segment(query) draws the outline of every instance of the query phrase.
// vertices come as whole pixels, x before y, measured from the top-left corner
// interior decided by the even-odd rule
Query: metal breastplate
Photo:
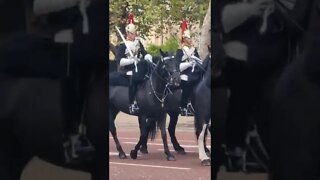
[[[185,45],[182,49],[183,53],[182,61],[189,61],[189,59],[190,57],[195,55],[195,48],[193,47],[190,48],[186,46]]]
[[[128,47],[131,51],[135,57],[141,58],[140,45],[139,41],[137,40],[133,41],[129,41],[127,42],[128,46]],[[126,56],[129,57],[130,57],[129,51],[127,48],[125,51]]]

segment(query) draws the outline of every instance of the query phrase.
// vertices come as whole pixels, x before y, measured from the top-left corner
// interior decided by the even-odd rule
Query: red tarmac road
[[[138,141],[139,135],[138,122],[137,117],[127,115],[120,113],[117,117],[116,124],[119,140],[128,158],[123,160],[119,159],[117,149],[116,151],[114,140],[109,132],[109,180],[181,180],[207,180],[211,179],[211,167],[204,167],[200,165],[200,161],[198,157],[198,150],[196,146],[196,138],[194,134],[194,125],[192,117],[179,117],[179,119],[176,130],[176,135],[180,145],[184,147],[187,153],[186,155],[180,155],[175,152],[172,146],[168,132],[167,133],[170,150],[175,157],[177,161],[167,161],[163,151],[163,145],[159,131],[155,141],[150,141],[149,139],[148,146],[149,154],[142,154],[139,152],[136,160],[131,159],[129,155],[130,152]],[[267,180],[266,174],[260,174],[226,173],[223,167],[218,176],[218,180]],[[169,121],[167,116],[167,126]],[[207,145],[210,145],[210,140]]]
[[[139,136],[139,132],[137,118],[133,116],[129,116],[121,113],[117,117],[116,122],[118,137],[123,149],[127,155],[127,159],[119,159],[117,150],[116,149],[114,141],[110,133],[109,134],[109,180],[168,180],[178,180],[182,179],[187,180],[211,180],[211,166],[205,167],[201,165],[198,156],[198,151],[196,139],[193,126],[193,118],[180,117],[177,127],[176,134],[178,140],[181,146],[185,148],[187,154],[183,155],[177,154],[174,150],[172,146],[169,134],[167,133],[167,138],[169,145],[170,152],[175,156],[176,161],[167,161],[163,149],[163,144],[159,130],[157,134],[155,141],[148,141],[148,148],[149,154],[142,154],[138,151],[138,156],[136,160],[131,159],[129,154],[138,141]],[[209,149],[211,143],[209,138],[208,145]]]
[[[150,179],[154,180],[173,179],[198,180],[209,180],[211,176],[210,172],[211,172],[210,166],[206,167],[201,166],[198,157],[198,151],[195,137],[193,132],[177,132],[177,137],[180,141],[180,145],[185,148],[187,155],[180,155],[175,152],[171,144],[169,146],[170,150],[176,158],[176,161],[167,161],[163,151],[163,143],[159,136],[153,141],[149,141],[148,146],[149,154],[144,154],[138,153],[138,158],[134,160],[130,158],[129,154],[137,142],[139,133],[136,131],[131,130],[129,131],[118,131],[119,140],[124,150],[127,155],[127,159],[122,160],[118,158],[118,153],[116,149],[111,134],[109,137],[109,152],[109,174],[110,180],[135,180]],[[168,140],[170,142],[169,137]]]

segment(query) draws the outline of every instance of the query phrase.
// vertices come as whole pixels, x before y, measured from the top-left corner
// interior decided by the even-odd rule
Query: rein
[[[305,32],[307,30],[301,26],[297,21],[290,17],[289,12],[288,14],[289,8],[287,8],[284,4],[284,3],[279,0],[275,0],[275,5],[280,11],[286,19],[287,19],[298,28],[301,32]]]
[[[152,72],[151,71],[150,79],[150,83],[153,95],[154,95],[161,104],[163,108],[163,104],[165,100],[169,93],[173,94],[172,93],[172,91],[170,89],[170,84],[167,82],[168,80],[163,79],[158,73],[156,70],[157,70],[157,66],[159,65],[158,63]],[[161,78],[159,79],[166,83],[165,88],[164,88],[162,93],[158,93],[155,89],[153,84],[152,77],[154,73],[156,74],[158,78]],[[172,74],[166,70],[166,72],[170,75]]]

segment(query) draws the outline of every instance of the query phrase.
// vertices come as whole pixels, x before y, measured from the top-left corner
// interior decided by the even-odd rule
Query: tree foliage
[[[171,37],[164,43],[164,44],[160,46],[152,44],[148,46],[148,48],[146,49],[148,53],[152,55],[153,56],[160,56],[160,51],[159,51],[160,49],[164,51],[164,52],[168,52],[175,53],[179,47],[179,41],[178,43],[177,38]]]
[[[207,11],[208,7],[209,0],[144,0],[110,0],[109,3],[109,34],[116,31],[114,27],[118,26],[122,32],[124,32],[128,17],[129,13],[133,11],[135,15],[136,24],[137,24],[139,33],[142,38],[148,37],[153,30],[158,36],[168,33],[170,29],[174,26],[181,24],[183,18],[189,18],[188,24],[190,29],[194,24],[199,24],[201,25]]]

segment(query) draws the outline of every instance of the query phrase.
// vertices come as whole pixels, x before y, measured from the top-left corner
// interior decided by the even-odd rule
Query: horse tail
[[[149,139],[154,140],[156,135],[156,127],[157,125],[156,121],[152,121],[150,125],[150,130],[148,134]]]
[[[152,142],[155,138],[157,133],[157,131],[160,127],[157,120],[154,120],[150,122],[150,129],[148,134],[149,140],[150,138]]]

